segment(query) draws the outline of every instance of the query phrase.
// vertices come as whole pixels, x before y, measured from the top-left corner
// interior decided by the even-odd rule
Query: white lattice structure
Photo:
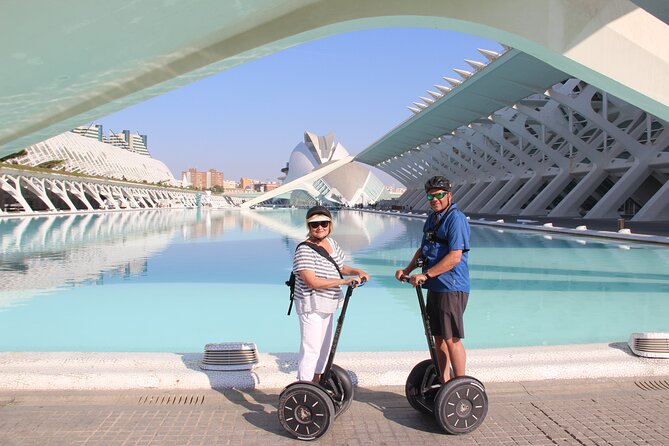
[[[51,212],[66,211],[70,212],[129,209],[151,209],[169,207],[178,207],[195,208],[199,205],[214,208],[229,208],[239,206],[232,198],[225,196],[203,194],[195,191],[149,185],[135,184],[119,181],[80,177],[63,174],[36,172],[10,168],[0,168],[0,216],[12,213],[27,214],[38,212]]]
[[[444,78],[451,87],[437,85],[438,91],[409,107],[415,115],[355,158],[360,161],[375,165],[407,186],[407,191],[400,199],[400,204],[409,208],[428,210],[423,188],[426,179],[436,174],[448,176],[454,182],[454,198],[460,208],[469,213],[562,217],[606,218],[631,217],[635,221],[659,221],[669,219],[669,135],[666,122],[581,80],[570,77],[513,49],[503,55],[481,51],[491,63],[466,61],[475,71],[455,70],[462,79]],[[509,86],[535,90],[530,94],[509,91]],[[516,77],[507,79],[504,74],[504,68]],[[522,78],[524,72],[534,72],[526,80]],[[500,108],[499,103],[510,104]]]
[[[19,164],[34,167],[53,162],[63,161],[51,168],[60,169],[66,172],[76,172],[88,175],[133,181],[165,184],[174,186],[179,184],[165,164],[159,160],[83,136],[73,132],[66,132],[28,147],[25,155],[12,159]]]

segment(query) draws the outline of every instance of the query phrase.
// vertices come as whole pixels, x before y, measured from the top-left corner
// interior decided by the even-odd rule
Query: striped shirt
[[[339,286],[321,289],[313,289],[308,287],[301,278],[299,272],[303,270],[314,271],[317,278],[330,279],[339,279],[340,275],[333,264],[310,247],[302,244],[296,251],[293,263],[293,270],[296,276],[294,296],[295,307],[298,314],[314,312],[333,313],[341,306],[343,299],[343,294]],[[345,255],[335,240],[327,238],[334,251],[330,255],[341,269],[344,265]]]

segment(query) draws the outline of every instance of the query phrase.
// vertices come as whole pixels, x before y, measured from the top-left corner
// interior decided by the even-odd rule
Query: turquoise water
[[[284,283],[290,272],[293,249],[306,234],[303,210],[208,211],[184,210],[147,211],[0,220],[0,351],[154,351],[183,352],[202,351],[207,342],[253,341],[264,352],[298,351],[299,330],[295,314],[287,318],[288,290]],[[669,331],[669,249],[655,246],[570,238],[473,226],[470,258],[472,292],[465,318],[467,348],[474,348],[626,341],[634,331]],[[404,351],[426,349],[415,293],[411,287],[397,283],[392,277],[395,270],[404,266],[418,245],[423,220],[345,210],[336,215],[334,235],[349,256],[349,262],[371,273],[372,282],[354,292],[340,343],[341,351]]]

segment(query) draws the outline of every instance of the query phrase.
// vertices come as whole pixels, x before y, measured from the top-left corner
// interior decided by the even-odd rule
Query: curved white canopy
[[[665,79],[669,68],[669,28],[666,23],[629,0],[591,0],[576,2],[570,0],[497,2],[485,0],[411,0],[246,0],[242,2],[223,2],[215,0],[165,2],[120,0],[112,2],[101,0],[57,2],[30,0],[3,3],[0,19],[0,63],[3,68],[3,80],[0,86],[0,157],[64,131],[201,78],[273,52],[320,37],[362,28],[401,26],[427,26],[477,34],[518,49],[570,75],[579,78],[665,120],[669,120],[669,84]],[[649,9],[657,15],[663,14],[662,8]]]

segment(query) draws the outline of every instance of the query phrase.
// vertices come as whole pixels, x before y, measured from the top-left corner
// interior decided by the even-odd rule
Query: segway
[[[356,285],[353,283],[348,286],[343,305],[337,324],[327,364],[319,382],[315,383],[303,381],[298,381],[289,385],[281,392],[278,409],[278,415],[281,424],[287,432],[301,440],[313,440],[325,434],[331,426],[334,420],[348,409],[352,401],[354,392],[352,382],[347,371],[333,363],[337,346],[350,298]],[[363,286],[364,281],[356,286]]]
[[[431,331],[426,306],[421,287],[422,282],[415,287],[418,299],[426,337],[431,358],[420,362],[411,371],[406,381],[405,392],[409,404],[418,411],[427,414],[433,414],[441,428],[446,432],[452,434],[465,434],[476,430],[483,422],[486,416],[488,408],[488,400],[484,385],[478,380],[470,376],[453,377],[445,384],[441,384],[441,371],[438,366],[436,346]],[[401,281],[408,281],[406,275]]]

